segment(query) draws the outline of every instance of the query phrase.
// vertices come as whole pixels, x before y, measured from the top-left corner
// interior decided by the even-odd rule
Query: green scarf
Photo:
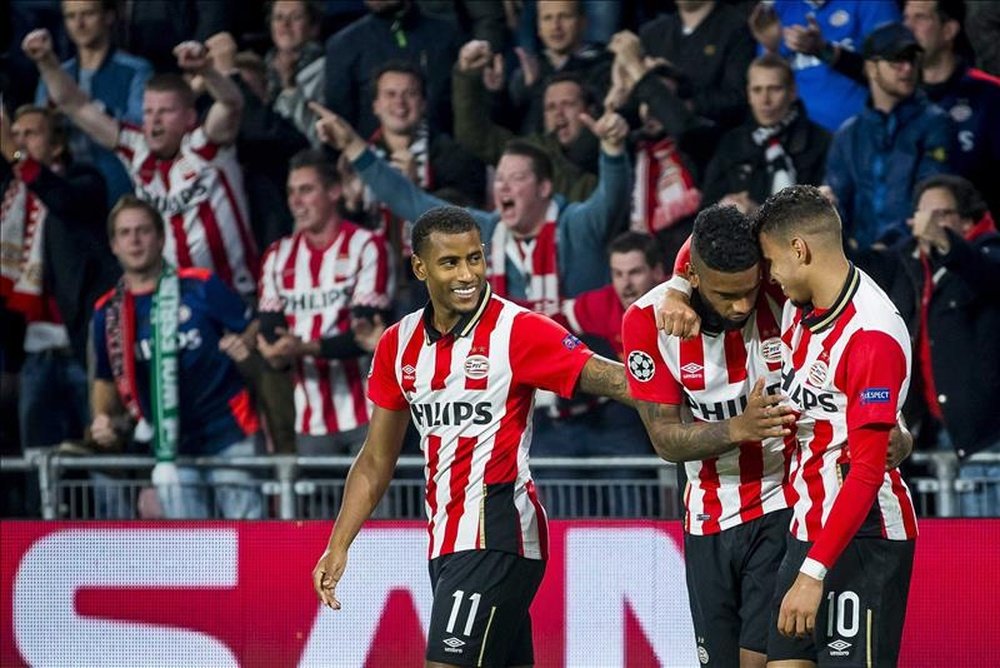
[[[175,268],[164,261],[156,292],[153,296],[150,315],[153,348],[150,371],[151,375],[151,404],[153,423],[155,429],[154,452],[157,462],[171,462],[176,458],[179,430],[178,338],[178,321],[180,302],[180,282]]]

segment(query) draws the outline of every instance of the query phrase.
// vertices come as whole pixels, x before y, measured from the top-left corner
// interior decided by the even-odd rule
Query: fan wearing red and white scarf
[[[635,231],[652,234],[671,227],[681,220],[696,213],[699,209],[702,197],[691,172],[686,165],[672,137],[664,137],[657,140],[644,140],[637,146],[635,184],[633,192],[633,208],[630,228]]]
[[[45,205],[27,186],[23,178],[11,179],[0,207],[0,284],[0,297],[4,298],[9,309],[19,312],[29,321],[39,320],[47,311],[43,291],[43,254],[44,224],[47,212]],[[22,166],[22,172],[33,167],[37,171],[39,164],[28,158]]]
[[[545,221],[533,238],[517,238],[505,224],[496,225],[490,242],[491,256],[488,277],[491,287],[496,294],[520,303],[534,311],[552,316],[560,313],[560,293],[556,238],[559,209],[555,201],[551,201],[546,212]],[[525,298],[511,298],[508,292],[506,269],[508,260],[524,278],[525,288]]]

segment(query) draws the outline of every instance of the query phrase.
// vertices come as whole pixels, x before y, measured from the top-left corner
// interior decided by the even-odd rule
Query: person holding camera
[[[342,195],[339,172],[320,150],[305,150],[295,155],[290,162],[287,190],[289,207],[295,222],[294,233],[271,244],[264,257],[260,288],[259,313],[262,328],[257,340],[259,350],[273,368],[291,370],[294,380],[296,451],[301,455],[327,455],[356,451],[363,441],[370,415],[364,387],[368,358],[386,324],[395,277],[383,237],[341,218],[338,209]]]

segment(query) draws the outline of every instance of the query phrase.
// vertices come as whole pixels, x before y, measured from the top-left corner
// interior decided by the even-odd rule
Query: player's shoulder
[[[668,289],[667,283],[664,282],[656,286],[640,297],[631,305],[626,309],[624,317],[626,321],[634,322],[638,319],[652,319],[655,323],[655,308],[663,301]]]
[[[906,326],[896,306],[888,296],[869,275],[861,270],[857,270],[860,278],[857,292],[852,300],[858,319],[858,328],[866,330],[880,330],[892,335],[896,338],[908,338]]]

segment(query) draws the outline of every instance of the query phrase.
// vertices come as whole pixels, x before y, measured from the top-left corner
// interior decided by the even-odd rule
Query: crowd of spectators
[[[626,306],[664,278],[700,209],[721,201],[750,214],[771,194],[791,184],[821,185],[842,216],[849,256],[885,287],[909,325],[916,352],[907,418],[922,450],[1000,453],[1000,419],[992,403],[1000,394],[1000,187],[999,3],[965,3],[960,0],[670,0],[627,3],[591,1],[264,0],[10,0],[0,40],[2,238],[0,400],[3,454],[29,453],[73,441],[99,452],[155,453],[159,512],[174,518],[205,516],[209,499],[168,495],[171,484],[195,482],[199,473],[174,465],[176,455],[229,456],[258,453],[340,454],[357,451],[370,415],[364,383],[371,352],[386,326],[427,299],[410,270],[409,221],[442,202],[469,208],[482,229],[492,290],[558,320],[604,353],[621,355],[620,325]],[[536,455],[653,454],[633,410],[579,396],[570,401],[538,395]],[[260,517],[260,500],[239,470],[219,467],[206,474],[219,509],[230,517]],[[961,464],[963,477],[993,479],[992,492],[968,496],[968,514],[1000,514],[1000,467]],[[37,514],[37,490],[22,491],[19,512]]]

